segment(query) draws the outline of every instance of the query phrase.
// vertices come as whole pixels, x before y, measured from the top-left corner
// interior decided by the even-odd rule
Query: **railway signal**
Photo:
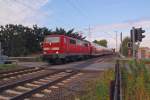
[[[133,51],[133,58],[137,59],[136,58],[136,52],[140,44],[141,41],[142,43],[142,39],[146,36],[142,34],[145,33],[145,32],[146,31],[141,28],[135,28],[133,27],[130,32],[131,36],[132,47]],[[137,44],[136,45],[136,43],[137,43]]]
[[[138,41],[142,42],[142,38],[145,38],[145,35],[142,34],[145,33],[145,30],[141,29],[143,28],[138,28],[137,31],[137,37]]]
[[[128,48],[132,48],[132,42],[128,42],[127,46]]]
[[[131,42],[142,42],[142,39],[146,36],[142,34],[145,33],[145,32],[146,31],[141,28],[132,28],[131,32],[130,30],[131,38]]]

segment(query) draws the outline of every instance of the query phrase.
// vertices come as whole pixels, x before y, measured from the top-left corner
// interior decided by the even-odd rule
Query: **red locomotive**
[[[77,59],[81,59],[88,58],[93,56],[97,56],[109,54],[112,54],[112,50],[98,45],[94,43],[91,43],[88,41],[76,39],[68,36],[62,35],[50,35],[46,36],[43,43],[42,42],[43,56],[44,59],[49,61],[53,63],[55,63],[59,61],[64,61],[62,62],[77,60]]]

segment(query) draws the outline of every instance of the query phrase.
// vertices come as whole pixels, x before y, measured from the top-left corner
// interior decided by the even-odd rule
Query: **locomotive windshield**
[[[56,43],[60,42],[60,37],[46,37],[44,41],[47,42]]]

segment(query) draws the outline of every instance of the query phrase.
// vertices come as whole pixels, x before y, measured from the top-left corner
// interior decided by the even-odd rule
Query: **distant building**
[[[146,47],[141,47],[138,49],[137,56],[139,59],[147,58],[150,58],[150,48]]]

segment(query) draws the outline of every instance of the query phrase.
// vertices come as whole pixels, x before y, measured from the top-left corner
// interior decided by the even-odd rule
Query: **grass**
[[[150,64],[150,59],[142,59],[140,60],[146,64]]]
[[[141,59],[141,61],[143,61],[150,62],[150,61],[149,57],[148,59]]]
[[[110,69],[104,72],[97,78],[93,80],[86,83],[85,86],[85,92],[86,90],[85,94],[79,97],[80,99],[78,100],[110,100],[109,94],[110,92],[110,83],[114,78],[114,73],[113,69]]]
[[[144,62],[142,60],[138,61],[137,61],[132,60],[127,62],[129,66],[130,71],[128,70],[124,67],[122,67],[122,79],[123,95],[123,100],[150,100],[150,72],[147,67],[146,67]]]
[[[15,64],[0,64],[0,70],[4,70],[13,69],[17,67],[17,65]]]

